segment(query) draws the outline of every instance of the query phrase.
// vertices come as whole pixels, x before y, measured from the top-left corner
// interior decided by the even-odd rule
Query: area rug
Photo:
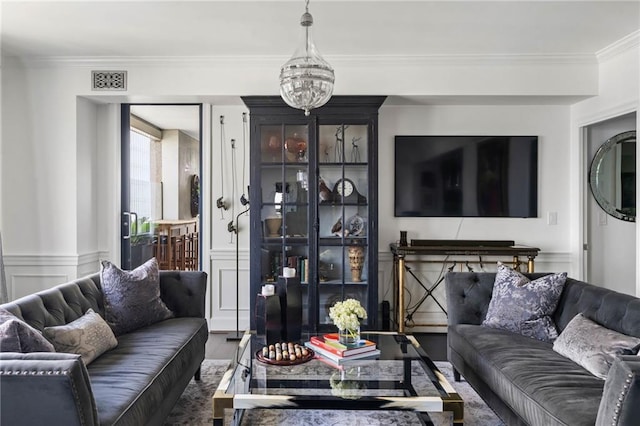
[[[385,425],[410,426],[422,424],[412,412],[400,411],[368,411],[296,410],[280,410],[263,409],[246,411],[241,425],[254,426],[297,425],[304,424],[318,426],[380,426]],[[201,381],[191,381],[167,419],[165,425],[181,425],[196,426],[213,424],[211,398],[229,362],[224,360],[204,360],[202,367]],[[464,401],[464,420],[466,425],[479,426],[505,426],[500,420],[469,385],[464,381],[454,383],[451,366],[448,362],[435,362],[438,367],[461,396]],[[451,417],[444,414],[432,414],[432,420],[436,426],[451,424]]]

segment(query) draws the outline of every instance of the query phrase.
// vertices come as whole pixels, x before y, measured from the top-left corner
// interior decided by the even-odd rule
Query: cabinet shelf
[[[293,245],[308,244],[309,240],[308,237],[304,237],[292,236],[290,237],[287,236],[283,237],[263,237],[263,245],[275,245],[279,246],[283,244],[288,245]]]
[[[319,203],[319,205],[325,207],[325,206],[332,207],[349,206],[364,207],[368,206],[368,203],[346,202],[324,201],[323,201]]]
[[[320,281],[319,284],[320,288],[325,286],[335,288],[338,286],[368,286],[369,283],[366,281],[354,282],[350,281],[334,280],[330,280],[326,281]]]
[[[366,237],[346,237],[344,238],[337,236],[333,237],[319,237],[319,244],[323,246],[352,246],[356,245],[361,246],[366,246],[368,241]]]
[[[365,169],[368,167],[368,163],[360,162],[347,162],[343,163],[333,162],[319,162],[319,166],[323,167],[334,167],[338,168],[347,167],[356,167],[360,166],[361,168]]]
[[[256,298],[265,283],[275,281],[285,267],[294,267],[303,287],[303,329],[310,332],[324,332],[335,327],[327,323],[328,307],[345,298],[357,298],[367,310],[368,318],[363,324],[363,329],[377,329],[378,295],[377,161],[378,109],[386,97],[374,96],[335,96],[323,107],[312,110],[307,118],[302,111],[287,106],[279,97],[250,96],[241,98],[250,110],[250,181],[249,188],[252,211],[259,212],[250,216],[250,312],[255,312]],[[350,181],[355,190],[344,200],[335,193],[341,180]],[[345,224],[351,235],[335,235],[330,231],[339,223]],[[256,329],[255,316],[250,316],[250,328]],[[322,197],[330,200],[321,202],[320,186],[324,186]],[[295,142],[296,152],[291,154],[291,142]],[[325,196],[327,187],[332,196]]]
[[[269,167],[278,168],[284,165],[285,166],[299,166],[302,168],[307,168],[308,166],[308,162],[298,162],[290,161],[292,162],[265,161],[267,162],[262,162],[260,163],[261,167]]]

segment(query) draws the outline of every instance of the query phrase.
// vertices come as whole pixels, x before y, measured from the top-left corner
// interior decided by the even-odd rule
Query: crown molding
[[[397,67],[434,66],[467,66],[482,65],[486,66],[523,65],[548,65],[585,64],[590,65],[598,63],[594,54],[457,54],[453,55],[443,54],[430,55],[328,55],[324,58],[335,67],[366,66],[372,67],[389,66]],[[120,68],[133,67],[183,67],[244,66],[278,68],[290,58],[286,56],[241,55],[232,56],[158,56],[130,57],[6,57],[29,67],[91,67],[95,68],[116,67]]]
[[[640,30],[636,30],[636,31],[624,37],[604,48],[596,52],[595,56],[596,56],[599,63],[604,62],[622,54],[630,50],[639,48],[640,44]]]

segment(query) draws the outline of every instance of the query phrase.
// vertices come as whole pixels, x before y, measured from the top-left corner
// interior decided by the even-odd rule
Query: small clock
[[[334,186],[333,191],[333,200],[341,200],[342,202],[363,204],[367,202],[366,197],[360,194],[356,188],[355,184],[351,179],[347,178],[342,178],[337,181]]]

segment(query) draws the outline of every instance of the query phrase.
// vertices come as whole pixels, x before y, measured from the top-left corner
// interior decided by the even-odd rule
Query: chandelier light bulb
[[[313,41],[311,30],[313,22],[312,16],[308,11],[308,0],[307,7],[301,18],[303,40],[298,46],[290,60],[282,66],[280,74],[280,93],[283,100],[291,107],[304,110],[306,117],[311,109],[319,107],[327,103],[333,92],[335,78],[333,68],[321,56]]]

